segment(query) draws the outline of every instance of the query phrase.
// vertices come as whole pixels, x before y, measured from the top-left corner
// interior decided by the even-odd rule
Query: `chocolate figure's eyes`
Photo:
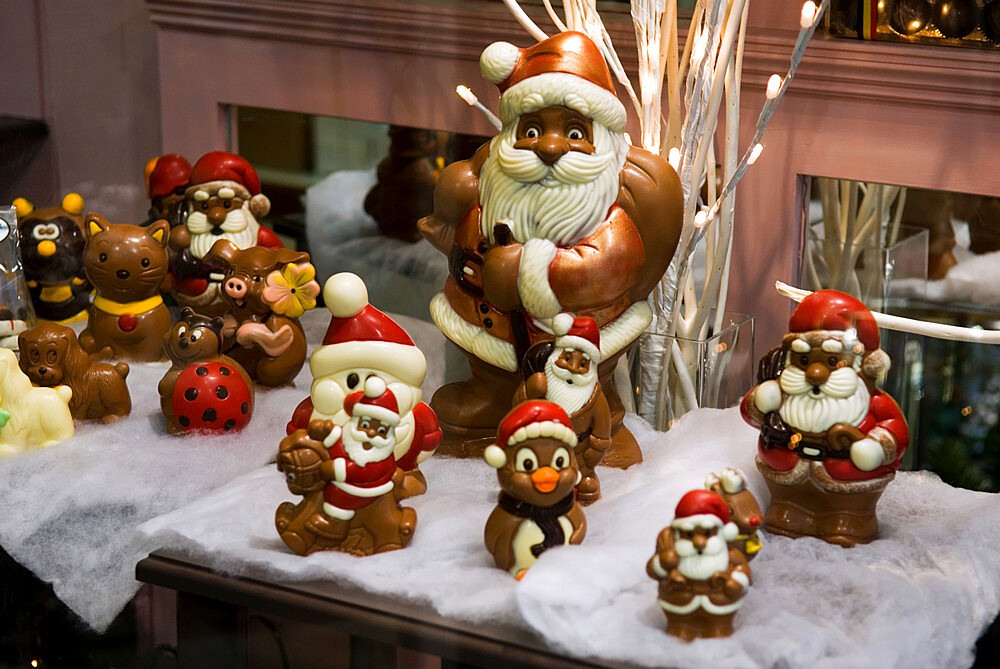
[[[34,349],[30,351],[30,359],[32,363],[36,363],[40,360],[40,355],[37,349]]]
[[[387,432],[387,428],[388,427],[382,426],[378,428],[377,433],[380,436],[386,436]]]
[[[553,467],[560,470],[569,466],[569,454],[566,448],[558,448],[553,455],[552,462]]]
[[[51,365],[57,363],[57,354],[55,350],[51,350],[46,353],[46,359],[47,363]]]
[[[185,326],[181,325],[177,329],[176,333],[178,337],[182,337],[186,334],[186,330]]]
[[[147,268],[150,266],[151,262],[149,258],[142,258],[141,261],[141,265],[143,268]]]
[[[799,360],[800,366],[804,368],[808,366],[809,362],[809,356],[804,354],[800,356]]]
[[[536,468],[537,458],[534,452],[529,448],[522,448],[516,453],[515,464],[516,471],[525,472],[531,472]]]
[[[209,205],[208,201],[204,201],[201,205],[201,209],[204,211],[207,211],[209,207]]]
[[[262,277],[259,275],[255,275],[251,278],[254,282],[258,282],[262,281]]]
[[[234,269],[232,268],[230,268],[226,270],[226,276],[230,276],[234,275]]]
[[[585,138],[583,131],[577,128],[573,128],[568,131],[567,135],[568,139],[573,140],[581,140]]]
[[[536,138],[540,137],[540,131],[538,127],[532,125],[526,129],[524,134],[526,138]]]
[[[199,330],[195,329],[196,330],[192,330],[189,338],[192,343],[197,341],[201,337],[201,333]]]
[[[837,367],[838,363],[838,359],[836,357],[832,356],[830,357],[829,357],[827,362],[830,367]]]
[[[369,429],[370,427],[370,422],[367,420],[361,420],[359,424],[359,428],[365,430]]]
[[[225,209],[230,209],[232,204],[232,200],[224,200],[223,205]]]
[[[100,253],[98,258],[100,263],[106,262],[108,258],[107,254],[105,253]]]
[[[358,384],[360,380],[358,374],[354,373],[350,373],[347,379],[347,383],[349,388],[351,389],[355,388]]]

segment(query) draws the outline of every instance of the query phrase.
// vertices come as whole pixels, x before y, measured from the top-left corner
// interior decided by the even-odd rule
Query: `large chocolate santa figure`
[[[250,163],[238,155],[222,151],[213,151],[202,156],[191,169],[190,183],[185,192],[186,219],[171,231],[170,243],[176,254],[173,264],[174,280],[174,297],[181,306],[190,306],[207,315],[222,315],[226,307],[219,297],[219,287],[222,276],[201,260],[217,241],[226,238],[242,250],[256,245],[281,249],[282,243],[274,232],[260,225],[258,220],[270,211],[270,201],[261,191],[259,176]]]
[[[621,424],[623,408],[610,376],[621,354],[652,321],[646,299],[671,260],[679,236],[682,217],[682,192],[677,174],[664,159],[630,145],[625,137],[626,110],[615,95],[613,81],[596,45],[582,33],[565,32],[523,50],[502,41],[484,50],[479,63],[485,77],[500,87],[501,133],[469,159],[446,168],[435,191],[435,213],[419,223],[423,235],[449,257],[450,275],[443,290],[430,303],[434,322],[468,357],[472,379],[443,386],[430,402],[440,419],[449,451],[473,456],[490,443],[518,384],[518,363],[531,345],[551,337],[551,319],[561,312],[594,318],[600,330],[601,351],[600,380],[613,414],[614,442],[606,463],[625,466],[642,460],[634,439]]]
[[[847,546],[873,541],[879,535],[875,504],[895,474],[908,443],[908,427],[896,402],[874,385],[888,370],[889,358],[879,347],[879,331],[871,312],[856,298],[831,290],[820,290],[808,296],[796,307],[781,346],[770,351],[761,362],[757,385],[744,397],[741,407],[745,421],[761,430],[756,463],[772,493],[764,524],[770,532],[794,537],[815,536],[831,543]]]

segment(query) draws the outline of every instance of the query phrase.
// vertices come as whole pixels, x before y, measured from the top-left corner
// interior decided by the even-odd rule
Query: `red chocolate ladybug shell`
[[[186,431],[213,431],[224,432],[241,430],[249,423],[253,407],[250,389],[241,374],[229,364],[215,361],[191,364],[178,377],[172,396],[172,408],[177,421]]]

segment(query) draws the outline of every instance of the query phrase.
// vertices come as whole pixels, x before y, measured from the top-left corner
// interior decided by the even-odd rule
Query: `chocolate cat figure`
[[[315,299],[320,291],[308,253],[257,246],[241,249],[228,240],[218,240],[204,257],[205,262],[224,270],[225,274],[220,294],[227,308],[225,333],[227,337],[225,352],[241,363],[253,379],[261,385],[275,387],[290,384],[300,370],[305,360],[307,345],[305,335],[297,317],[316,305]]]
[[[19,357],[20,367],[34,385],[44,387],[69,386],[72,391],[69,408],[75,420],[99,420],[103,423],[110,423],[130,414],[132,404],[126,380],[130,370],[128,363],[120,362],[114,365],[100,362],[92,362],[91,357],[81,347],[73,330],[66,326],[51,322],[37,325],[19,335]]]
[[[252,380],[240,364],[228,356],[221,354],[223,319],[202,316],[185,306],[180,313],[180,319],[164,336],[162,345],[173,364],[158,384],[162,412],[167,419],[167,429],[170,434],[179,434],[193,430],[226,432],[241,429],[248,423],[252,414],[254,396]]]
[[[501,490],[497,505],[487,520],[484,537],[487,550],[493,555],[496,566],[507,571],[519,580],[545,550],[555,546],[582,543],[586,532],[586,522],[582,507],[576,500],[574,489],[581,479],[574,453],[577,439],[569,417],[559,405],[545,400],[532,400],[515,407],[500,423],[496,443],[487,447],[483,453],[487,463],[496,468]]]
[[[89,325],[80,335],[79,342],[88,353],[94,353],[106,346],[110,346],[115,357],[123,357],[140,361],[157,361],[163,358],[162,337],[170,329],[171,317],[158,290],[168,270],[167,247],[170,225],[163,219],[147,227],[124,224],[111,224],[96,213],[89,213],[85,222],[88,240],[84,255],[86,274],[98,292],[89,311]]]

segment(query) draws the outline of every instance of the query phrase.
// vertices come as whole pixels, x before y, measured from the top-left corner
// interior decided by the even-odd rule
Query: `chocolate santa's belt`
[[[829,448],[825,443],[803,438],[801,433],[796,432],[791,435],[786,447],[803,458],[811,460],[820,461],[831,458],[844,459],[849,458],[849,451],[845,450],[834,450]]]

